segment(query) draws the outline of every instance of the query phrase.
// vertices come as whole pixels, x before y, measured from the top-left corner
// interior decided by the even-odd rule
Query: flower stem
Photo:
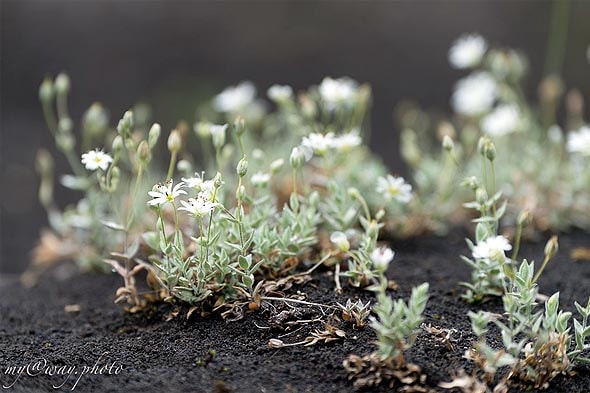
[[[177,156],[177,152],[175,151],[174,150],[171,154],[171,157],[169,166],[166,179],[167,180],[171,179],[173,174],[176,163]]]

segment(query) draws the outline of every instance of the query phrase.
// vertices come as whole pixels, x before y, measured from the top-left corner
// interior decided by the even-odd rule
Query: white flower
[[[460,114],[470,116],[474,116],[483,114],[490,110],[496,98],[497,92],[497,85],[493,77],[488,72],[479,72],[471,75],[458,81],[455,87],[451,102],[455,111]]]
[[[477,34],[471,34],[469,35],[463,35],[456,40],[455,41],[449,51],[449,61],[454,68],[463,69],[473,67],[480,63],[484,54],[487,49],[487,44],[484,38]]]
[[[355,98],[357,90],[357,83],[351,79],[346,77],[337,79],[326,77],[322,81],[319,87],[319,91],[321,98],[329,109],[333,109],[340,105],[345,104],[352,103]]]
[[[272,100],[279,103],[291,99],[293,95],[293,91],[291,87],[287,85],[277,85],[275,84],[270,87],[267,92],[268,97]]]
[[[171,179],[164,184],[160,183],[155,185],[152,190],[148,192],[148,195],[154,198],[148,202],[149,205],[154,206],[158,205],[159,206],[163,205],[169,202],[173,203],[176,198],[183,194],[186,194],[186,192],[180,188],[184,187],[184,183],[180,182],[175,186],[173,188],[173,180]]]
[[[351,150],[355,147],[361,145],[362,141],[361,137],[359,136],[357,132],[350,132],[333,138],[331,142],[333,148],[341,152],[347,152]]]
[[[196,217],[202,217],[208,214],[220,204],[212,202],[205,196],[200,194],[195,198],[190,198],[186,201],[181,200],[180,202],[183,206],[177,210],[183,210]]]
[[[221,112],[235,112],[244,108],[254,100],[256,94],[256,90],[253,84],[249,81],[245,81],[238,84],[240,85],[228,87],[215,97],[213,101],[213,105],[215,109]]]
[[[270,179],[270,174],[261,172],[258,172],[251,176],[251,183],[256,187],[263,187],[267,185]]]
[[[395,199],[397,201],[403,203],[408,203],[412,197],[411,190],[412,192],[412,186],[406,182],[402,177],[395,177],[391,175],[387,175],[387,177],[379,177],[377,180],[377,184],[376,191],[381,194],[383,194],[389,200]]]
[[[228,124],[218,125],[212,123],[209,127],[209,131],[212,137],[212,143],[216,149],[220,149],[225,143],[226,139],[226,129],[228,128]]]
[[[512,249],[512,247],[504,236],[497,236],[493,237],[490,237],[474,246],[472,252],[474,259],[483,259],[488,258],[497,259],[501,257],[499,256],[504,256],[504,252]]]
[[[519,109],[516,105],[504,104],[506,105],[501,105],[495,108],[494,111],[484,117],[481,122],[482,131],[489,135],[498,137],[517,131],[519,125],[520,115]]]
[[[86,153],[82,154],[81,158],[81,162],[87,170],[96,170],[99,168],[104,171],[105,171],[113,160],[110,155],[100,150],[96,149],[97,150],[91,150]]]
[[[394,258],[395,253],[391,248],[387,247],[381,247],[373,250],[371,254],[371,258],[373,263],[374,268],[379,271],[384,272],[386,271],[389,264]]]
[[[590,127],[586,126],[582,126],[579,130],[575,131],[571,131],[568,135],[567,146],[567,150],[572,153],[578,153],[584,156],[590,156]]]
[[[346,234],[342,232],[338,231],[331,233],[330,240],[331,242],[338,247],[339,250],[343,252],[348,252],[350,248],[350,244],[349,242]]]
[[[203,179],[205,175],[203,171],[201,174],[195,173],[194,177],[186,178],[181,178],[188,188],[196,189],[196,191],[204,196],[210,200],[215,188],[214,179],[208,180]]]
[[[305,155],[305,159],[310,160],[314,152],[319,155],[325,155],[329,149],[333,146],[334,137],[334,133],[330,132],[330,133],[324,135],[319,133],[313,133],[303,138],[301,145],[302,150]]]

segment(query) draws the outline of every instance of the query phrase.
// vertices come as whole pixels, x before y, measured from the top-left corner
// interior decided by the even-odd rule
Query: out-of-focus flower
[[[173,188],[173,180],[171,179],[164,184],[160,183],[155,185],[152,190],[148,192],[148,195],[154,198],[147,203],[151,206],[161,206],[169,202],[173,203],[176,198],[183,194],[187,192],[181,189],[184,187],[184,183],[180,182],[175,186]]]
[[[454,68],[463,69],[476,66],[480,63],[487,48],[487,43],[483,37],[477,34],[470,34],[466,35],[463,35],[456,40],[455,41],[449,51],[448,58],[449,56],[449,61]]]
[[[346,234],[342,232],[338,231],[332,233],[330,237],[330,241],[335,245],[336,245],[341,252],[348,252],[350,248],[350,244],[349,242]]]
[[[483,114],[489,111],[494,103],[497,93],[497,85],[493,77],[488,72],[478,72],[460,80],[456,84],[451,103],[455,111],[460,114],[470,116],[475,116]]]
[[[504,236],[496,236],[494,237],[490,237],[474,246],[472,253],[474,258],[479,259],[489,258],[494,259],[498,259],[506,254],[503,253],[512,249],[512,247],[508,241]]]
[[[400,177],[395,177],[391,175],[387,175],[387,177],[379,177],[377,180],[377,184],[376,191],[379,193],[384,195],[387,200],[395,200],[402,203],[407,203],[411,200],[412,196],[412,186],[405,182],[404,178]]]
[[[209,131],[212,137],[212,143],[216,149],[221,149],[225,143],[226,139],[226,131],[228,127],[228,124],[219,125],[211,124],[209,127]]]
[[[355,147],[360,145],[362,142],[362,140],[358,133],[354,131],[334,137],[331,141],[332,147],[339,151],[343,152],[347,152],[351,150]]]
[[[567,150],[572,153],[576,153],[580,154],[584,156],[590,156],[590,127],[586,126],[582,126],[581,128],[575,131],[571,131],[568,135],[567,146]]]
[[[319,133],[312,133],[307,136],[303,137],[301,145],[302,151],[304,152],[306,161],[310,159],[314,153],[318,155],[325,155],[330,148],[334,145],[334,133],[330,132],[324,135]]]
[[[330,110],[344,104],[351,103],[355,98],[357,92],[358,86],[356,82],[349,78],[345,77],[337,79],[326,77],[322,81],[319,87],[319,92],[322,100]]]
[[[265,187],[268,183],[270,180],[270,174],[261,172],[258,172],[251,176],[251,183],[256,187]]]
[[[267,92],[268,97],[272,100],[278,103],[287,101],[293,97],[293,91],[291,87],[287,85],[277,85],[275,84],[270,87]]]
[[[213,101],[213,106],[217,111],[224,112],[236,112],[241,110],[254,101],[256,90],[253,84],[247,80],[237,85],[228,87],[215,97]]]
[[[100,168],[101,170],[105,171],[113,160],[110,155],[100,150],[96,149],[97,150],[91,150],[86,153],[82,154],[81,158],[81,162],[87,170],[96,170]]]
[[[371,254],[371,258],[373,265],[375,269],[381,272],[385,272],[387,269],[389,264],[394,258],[395,253],[391,248],[387,247],[381,247],[373,250]]]
[[[503,105],[500,105],[482,119],[481,124],[482,129],[487,135],[499,137],[516,131],[518,130],[520,116],[520,111],[516,105],[507,104]]]

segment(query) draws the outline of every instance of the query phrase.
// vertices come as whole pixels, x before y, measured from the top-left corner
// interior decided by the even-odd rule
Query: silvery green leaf
[[[101,220],[100,222],[104,225],[109,228],[117,231],[121,231],[126,232],[127,230],[123,225],[113,222],[114,221]]]

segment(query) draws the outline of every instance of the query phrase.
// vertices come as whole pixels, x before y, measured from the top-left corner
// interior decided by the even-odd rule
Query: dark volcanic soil
[[[268,347],[268,339],[280,337],[286,344],[301,341],[316,329],[323,329],[323,324],[292,325],[289,330],[270,328],[269,312],[252,312],[238,322],[226,322],[218,316],[203,317],[194,314],[188,321],[182,311],[176,319],[164,320],[174,309],[169,305],[161,305],[148,314],[128,315],[112,303],[114,291],[121,283],[116,275],[76,275],[63,279],[56,278],[65,270],[63,265],[46,274],[42,282],[32,289],[23,289],[15,278],[0,280],[0,384],[12,386],[8,392],[39,392],[54,391],[53,386],[63,385],[60,390],[71,390],[85,365],[91,369],[98,360],[100,365],[91,372],[103,371],[102,375],[83,375],[75,387],[77,392],[353,392],[341,362],[350,354],[365,355],[373,350],[374,334],[369,327],[357,330],[345,324],[346,339],[331,343],[273,349]],[[470,369],[470,363],[461,357],[473,339],[466,312],[476,308],[461,301],[458,281],[469,279],[469,271],[457,256],[468,251],[462,237],[456,235],[445,238],[428,237],[395,243],[396,257],[388,275],[401,286],[394,296],[407,298],[411,286],[430,281],[431,295],[425,315],[427,325],[457,329],[454,352],[423,331],[418,337],[416,344],[407,354],[407,359],[421,366],[431,386],[436,387],[440,381],[449,380],[450,373],[461,368]],[[573,310],[573,300],[585,302],[590,294],[590,262],[572,262],[568,255],[574,246],[590,246],[590,235],[577,232],[560,237],[560,253],[550,265],[540,282],[541,292],[547,295],[560,290],[562,306]],[[341,296],[334,293],[331,272],[318,271],[310,282],[287,293],[292,296],[299,290],[310,301],[326,304],[344,303],[347,298],[371,300],[372,294],[345,285]],[[49,366],[77,366],[70,379],[60,375],[21,376],[16,382],[8,367],[25,365],[44,359]],[[590,392],[590,376],[587,370],[579,370],[578,375],[572,378],[559,377],[548,387],[550,392]],[[538,261],[542,259],[544,243],[525,246],[521,255]],[[302,310],[301,319],[312,319],[322,313],[319,309]],[[489,311],[500,312],[501,301],[493,301],[481,306]],[[80,313],[66,313],[63,306],[78,303]],[[273,307],[284,307],[280,302]]]

